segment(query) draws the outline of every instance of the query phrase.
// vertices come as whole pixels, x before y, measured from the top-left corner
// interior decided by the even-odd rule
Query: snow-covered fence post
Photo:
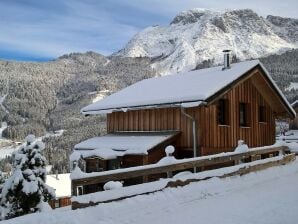
[[[165,165],[169,165],[176,161],[176,158],[171,154],[173,154],[175,150],[174,146],[170,145],[165,148],[165,150],[166,156],[161,159],[158,163],[158,164]],[[170,178],[172,177],[172,172],[167,172],[167,177]]]
[[[281,156],[285,155],[285,153],[284,149],[280,149],[282,150],[279,150],[278,155]]]
[[[170,145],[166,147],[165,150],[166,156],[168,159],[166,160],[172,160],[173,156],[172,154],[173,154],[175,150],[174,146]],[[173,172],[167,172],[167,178],[171,178],[173,174],[171,173]]]
[[[250,149],[248,147],[247,144],[244,143],[244,140],[238,140],[238,145],[234,151],[235,152],[241,153],[246,152]],[[235,165],[240,164],[244,162],[243,159],[239,159],[241,160],[235,160]]]

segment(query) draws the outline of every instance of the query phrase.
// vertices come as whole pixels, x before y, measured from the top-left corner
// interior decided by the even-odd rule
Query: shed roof
[[[62,197],[66,197],[71,196],[71,184],[70,173],[63,173],[65,174],[60,174],[54,175],[56,174],[51,174],[47,175],[46,182],[46,184],[55,189],[56,196],[57,198]]]
[[[163,131],[159,132],[118,132],[110,134],[103,136],[91,138],[84,141],[74,146],[74,151],[70,157],[71,161],[77,160],[81,157],[85,158],[90,157],[99,157],[103,159],[112,159],[116,158],[120,156],[129,155],[147,155],[149,150],[170,139],[177,135],[180,132],[176,131],[168,131],[166,132]]]
[[[270,82],[281,99],[281,101],[287,108],[288,112],[295,116],[295,112],[289,103],[274,82],[269,74],[259,60],[251,60],[232,64],[230,69],[223,70],[221,66],[198,70],[171,75],[146,79],[136,83],[113,94],[101,100],[82,108],[82,113],[87,115],[92,114],[108,113],[121,110],[124,111],[131,109],[141,109],[165,105],[188,107],[195,107],[206,101],[239,79],[244,75],[258,66],[262,69]]]

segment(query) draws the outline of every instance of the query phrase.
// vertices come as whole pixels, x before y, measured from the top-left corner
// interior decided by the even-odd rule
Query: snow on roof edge
[[[90,115],[105,114],[109,114],[114,112],[118,112],[120,111],[125,112],[129,110],[151,109],[158,108],[178,107],[180,107],[187,108],[199,106],[204,104],[206,102],[203,100],[195,100],[193,101],[176,102],[170,103],[157,104],[138,106],[124,107],[120,108],[104,109],[95,110],[83,111],[84,108],[81,109],[81,113],[84,115]]]
[[[98,101],[92,104],[86,106],[81,109],[81,113],[85,115],[106,114],[111,113],[115,111],[124,111],[131,110],[146,109],[160,107],[180,107],[185,103],[191,103],[195,106],[194,102],[200,101],[204,102],[206,98],[210,97],[211,95],[215,94],[228,84],[234,81],[242,75],[251,69],[259,64],[259,60],[250,60],[232,64],[232,69],[230,69],[223,71],[225,73],[225,77],[229,77],[227,72],[233,72],[235,65],[236,73],[232,75],[234,76],[231,80],[221,79],[221,84],[217,85],[211,85],[206,91],[203,95],[196,92],[194,93],[188,93],[188,95],[183,96],[179,95],[179,97],[175,99],[172,95],[172,100],[165,98],[161,99],[160,103],[154,96],[151,100],[146,99],[143,106],[140,102],[143,101],[136,102],[130,105],[121,105],[121,102],[118,106],[116,105],[107,105],[103,107],[91,107],[95,104],[101,102],[106,99]],[[177,77],[181,77],[181,75],[190,75],[193,77],[194,71],[197,76],[201,74],[205,76],[205,83],[209,73],[213,79],[222,72],[222,66],[216,66],[212,67],[193,71],[189,71],[182,74],[180,73],[154,78],[145,79],[135,83],[107,97],[108,98],[114,96],[129,88],[134,88],[134,86],[142,85],[141,83],[145,82],[149,82],[155,79],[166,79],[169,81],[174,80],[173,82],[179,83],[182,80],[177,80]],[[176,77],[173,79],[169,77]],[[223,80],[225,80],[223,84]],[[189,79],[192,80],[193,78]]]
[[[88,110],[84,110],[84,109],[92,104],[88,105],[81,109],[81,113],[85,115],[108,114],[113,112],[120,111],[126,112],[128,110],[153,109],[152,108],[175,107],[195,107],[200,105],[204,103],[205,99],[199,99],[195,100],[176,102],[168,102],[157,104],[140,105],[117,108],[111,108]],[[230,82],[215,91],[206,98],[206,99],[209,98],[215,95],[224,88],[243,76],[246,73],[251,69],[259,65],[262,69],[264,73],[269,80],[272,84],[278,94],[281,98],[284,104],[288,109],[288,111],[291,115],[295,117],[296,116],[296,112],[295,111],[282,92],[276,84],[267,70],[261,62],[257,59],[258,60],[243,61],[248,62],[252,63],[252,64],[247,71],[243,72],[237,77],[228,81]],[[206,68],[208,69],[215,68],[221,66],[214,66],[216,67]],[[147,79],[139,81],[142,82],[146,80]],[[140,82],[136,82],[132,86],[138,83]],[[243,63],[244,62],[239,62],[239,63]]]
[[[292,106],[286,98],[285,96],[275,82],[268,71],[262,63],[262,62],[259,61],[259,64],[263,70],[266,76],[270,81],[284,102],[287,107],[288,107],[290,113],[291,111],[292,113],[292,114],[295,118],[296,116],[296,112],[293,108]]]

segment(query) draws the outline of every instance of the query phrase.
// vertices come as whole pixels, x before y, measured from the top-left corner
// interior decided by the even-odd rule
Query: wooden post
[[[143,158],[143,165],[147,165],[148,163],[148,155],[144,155]],[[143,183],[149,182],[148,181],[148,175],[144,175],[143,178]]]
[[[283,147],[279,150],[279,156],[281,156],[285,154],[285,151]]]
[[[251,157],[251,161],[261,160],[261,155],[252,155]]]
[[[77,196],[77,186],[73,183],[75,182],[71,181],[71,195],[73,196]]]

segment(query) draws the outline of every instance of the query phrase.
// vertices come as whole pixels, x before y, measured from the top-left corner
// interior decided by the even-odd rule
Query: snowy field
[[[153,194],[140,196],[117,202],[110,203],[73,211],[67,209],[63,209],[44,213],[34,214],[2,222],[3,223],[26,224],[77,224],[96,223],[117,224],[121,223],[134,224],[134,223],[151,224],[181,223],[188,224],[206,223],[211,224],[239,224],[243,223],[266,224],[276,224],[274,223],[291,224],[298,223],[298,160],[285,166],[271,168],[257,173],[253,173],[240,177],[232,177],[224,179],[215,178],[197,183],[193,183],[187,186],[178,188],[170,188]]]
[[[7,156],[11,156],[13,152],[17,151],[19,149],[20,145],[8,139],[2,137],[2,133],[7,127],[7,126],[6,122],[2,122],[2,124],[0,128],[0,159],[3,159],[7,157]],[[64,131],[65,130],[58,130],[54,132],[47,132],[45,135],[38,138],[36,139],[38,140],[42,140],[43,138],[52,137],[57,137],[62,135]],[[21,141],[20,143],[22,143]]]

